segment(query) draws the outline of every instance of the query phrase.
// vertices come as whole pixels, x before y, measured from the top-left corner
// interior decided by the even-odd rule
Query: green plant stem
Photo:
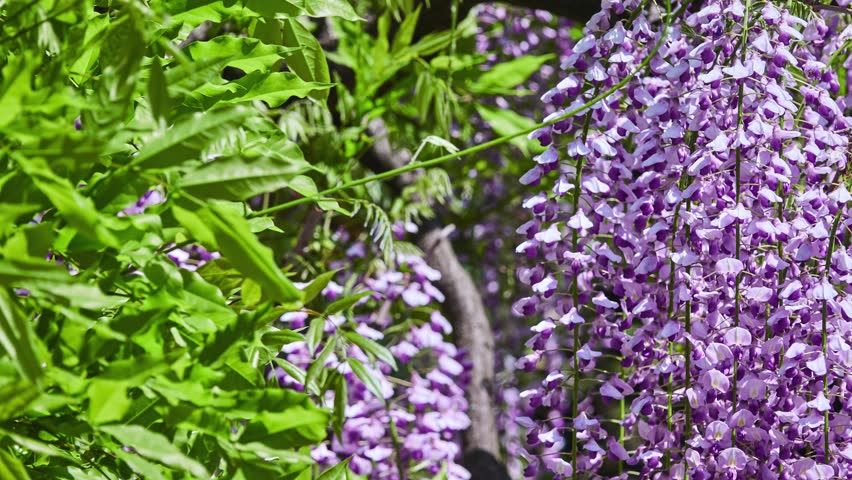
[[[400,480],[406,480],[405,471],[402,463],[401,454],[401,449],[400,447],[401,443],[396,426],[395,422],[391,415],[390,408],[390,404],[386,402],[386,411],[388,415],[388,422],[395,456],[397,465],[398,473]]]
[[[572,406],[572,419],[576,419],[578,413],[580,373],[579,368],[579,360],[577,354],[580,342],[578,325],[574,325],[573,332],[573,365]],[[582,172],[584,165],[584,156],[577,157],[572,203],[572,211],[575,215],[579,210],[579,201],[581,188]],[[578,480],[577,456],[578,452],[578,439],[577,430],[572,428],[572,448],[571,459],[573,480]],[[573,307],[579,309],[579,289],[577,276],[571,284]],[[582,141],[586,142],[591,121],[592,112],[590,110],[586,115],[582,133]],[[572,236],[572,249],[575,253],[579,245],[579,229],[573,229]]]
[[[623,423],[625,416],[625,400],[623,395],[619,402],[619,410],[620,418],[618,432],[618,439],[619,443],[623,448],[624,444],[624,436],[625,432]],[[620,476],[623,472],[624,464],[624,460],[619,460],[618,465],[618,473]]]
[[[669,262],[670,274],[668,285],[669,302],[667,312],[667,318],[672,319],[677,313],[677,309],[675,305],[676,264],[672,258]],[[669,431],[672,432],[673,426],[673,403],[674,375],[671,371],[668,376],[667,426]],[[669,251],[673,253],[675,239],[677,235],[680,215],[680,204],[678,204],[674,216],[671,233]],[[664,465],[667,470],[670,468],[671,456],[670,451],[666,451],[664,458]],[[669,358],[673,357],[674,353],[674,343],[669,341]]]
[[[249,214],[249,218],[266,215],[291,208],[305,203],[314,202],[336,193],[377,181],[385,180],[417,169],[433,167],[454,159],[465,157],[506,143],[521,136],[527,135],[541,128],[547,127],[586,111],[620,89],[646,69],[667,37],[667,30],[671,20],[667,18],[663,32],[646,57],[636,70],[608,89],[582,105],[578,106],[551,120],[483,143],[454,153],[448,154],[418,163],[411,163],[405,166],[352,181],[327,189],[315,195],[307,196]],[[670,7],[666,10],[670,12]]]
[[[743,18],[740,57],[744,62],[747,48],[747,41],[749,29],[748,24],[751,5],[751,0],[746,0],[745,11]],[[741,147],[736,147],[735,183],[735,194],[737,207],[741,201],[741,174],[742,152]],[[735,276],[734,321],[735,326],[739,328],[740,300],[740,288],[741,272]],[[732,383],[732,407],[736,412],[738,400],[738,381],[737,377],[738,367],[738,361],[735,355],[733,362]],[[738,86],[738,102],[737,131],[743,127],[743,114],[744,80]],[[738,220],[735,226],[735,258],[739,261],[741,249],[741,227]],[[732,444],[736,446],[736,429],[731,429]]]
[[[840,205],[833,221],[829,237],[829,243],[826,255],[824,273],[826,283],[830,280],[831,261],[836,242],[837,232],[844,208]],[[828,361],[827,352],[827,326],[828,312],[827,301],[823,299],[821,308],[822,322],[821,328],[822,352],[824,358],[826,362]],[[824,426],[823,430],[824,442],[824,463],[829,464],[829,449],[830,445],[829,436],[830,431],[829,426],[829,410],[824,411]],[[829,370],[827,368],[823,379],[823,393],[827,399],[829,395],[829,390],[828,386],[829,380]]]

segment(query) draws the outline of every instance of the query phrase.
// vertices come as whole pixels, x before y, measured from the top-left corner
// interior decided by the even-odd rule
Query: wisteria
[[[373,479],[432,478],[443,471],[448,479],[466,480],[471,476],[458,462],[461,452],[458,434],[469,426],[464,390],[467,380],[465,355],[448,340],[453,328],[437,308],[445,296],[431,284],[441,276],[418,256],[398,254],[393,269],[382,264],[370,275],[354,276],[354,264],[368,262],[376,253],[362,241],[350,240],[348,233],[342,230],[335,234],[335,241],[346,246],[345,258],[330,262],[329,268],[343,270],[321,293],[329,302],[338,299],[346,290],[372,292],[370,296],[361,300],[351,320],[357,333],[369,339],[387,344],[400,366],[397,372],[387,362],[371,360],[359,346],[352,344],[348,347],[346,360],[329,355],[325,365],[345,375],[348,395],[342,432],[312,451],[312,456],[321,466],[330,467],[351,456],[350,466],[353,472]],[[313,360],[306,342],[296,342],[286,346],[281,356],[299,367],[307,368]],[[362,362],[381,387],[382,398],[377,397],[353,371],[349,363],[352,359]],[[291,329],[305,328],[309,315],[303,311],[283,314],[281,321]],[[325,334],[332,335],[348,321],[342,314],[329,315],[325,322]],[[303,391],[304,386],[280,368],[274,372],[282,386]],[[329,408],[335,405],[333,392],[326,398]],[[399,324],[411,326],[400,331]],[[396,325],[396,334],[389,330]]]
[[[625,85],[589,109],[532,134],[547,149],[520,181],[543,189],[523,203],[533,217],[517,230],[526,238],[516,250],[534,262],[516,272],[532,293],[514,304],[515,314],[533,319],[530,353],[518,361],[518,368],[543,371],[541,384],[520,394],[537,414],[516,420],[526,430],[528,478],[545,469],[563,478],[627,478],[633,471],[643,478],[741,479],[848,478],[852,473],[850,406],[852,348],[848,343],[852,306],[847,297],[850,268],[847,157],[849,124],[834,55],[849,35],[844,16],[804,9],[796,14],[777,4],[723,0],[693,6],[677,3],[648,9],[636,1],[605,1],[562,66],[566,74],[541,100],[560,108],[547,119],[576,108],[620,82]]]
[[[524,436],[516,418],[534,415],[534,409],[519,395],[537,375],[516,369],[515,364],[522,348],[526,333],[507,307],[520,290],[510,277],[512,259],[511,240],[514,234],[514,225],[501,219],[509,212],[524,215],[523,206],[510,203],[516,180],[511,174],[489,175],[471,169],[470,175],[479,182],[479,195],[471,199],[469,208],[487,208],[493,205],[502,205],[470,230],[457,232],[464,242],[482,249],[477,266],[481,271],[482,284],[480,291],[492,315],[497,343],[496,368],[498,376],[495,386],[495,393],[500,411],[498,419],[508,472],[512,478],[520,478],[523,474]],[[510,8],[497,4],[483,4],[476,13],[480,28],[477,38],[477,51],[487,56],[487,63],[491,67],[528,55],[556,54],[555,60],[546,63],[521,86],[533,92],[540,92],[557,79],[558,63],[567,59],[573,45],[572,31],[579,30],[574,22],[542,10]],[[498,96],[492,101],[498,108],[509,109],[517,114],[532,117],[543,107],[546,114],[553,113],[559,107],[552,104],[540,104],[534,95],[511,97]],[[478,129],[473,138],[473,143],[483,143],[496,135],[488,122],[476,117]],[[489,163],[500,166],[504,171],[510,168],[512,157],[494,151],[489,157]],[[492,99],[481,99],[481,103],[490,104]]]

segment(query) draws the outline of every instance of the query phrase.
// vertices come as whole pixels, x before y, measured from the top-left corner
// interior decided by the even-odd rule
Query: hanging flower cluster
[[[693,8],[690,1],[647,10],[638,0],[605,0],[562,66],[567,74],[541,100],[559,108],[550,118],[564,115],[619,84],[623,85],[590,108],[531,135],[548,148],[520,181],[526,185],[542,185],[542,191],[523,202],[533,217],[517,230],[526,237],[516,250],[534,262],[516,272],[532,293],[513,304],[516,314],[534,319],[528,353],[516,366],[546,375],[539,385],[520,394],[534,414],[517,420],[527,433],[527,477],[544,469],[564,478],[603,478],[747,479],[852,478],[852,366],[850,280],[852,269],[850,194],[846,187],[849,119],[837,76],[829,66],[847,34],[841,16],[796,15],[772,3],[711,0]]]
[[[335,369],[345,376],[348,395],[342,434],[315,448],[311,454],[319,464],[330,467],[349,457],[352,472],[374,479],[425,478],[433,478],[443,470],[449,479],[466,480],[471,475],[456,462],[461,454],[459,433],[470,425],[464,392],[469,368],[459,350],[447,339],[453,328],[436,308],[445,296],[430,283],[440,278],[440,273],[430,267],[418,256],[398,254],[396,267],[354,268],[355,263],[363,265],[369,260],[369,248],[361,241],[350,241],[345,231],[335,234],[334,243],[349,245],[345,259],[330,263],[329,269],[342,269],[338,277],[323,290],[322,295],[331,302],[343,295],[345,285],[349,291],[368,290],[375,293],[360,301],[352,318],[360,335],[387,345],[399,364],[397,371],[381,360],[373,360],[356,344],[349,345],[345,359],[331,355],[326,361],[326,367]],[[305,341],[285,345],[285,359],[305,369],[313,359]],[[381,388],[382,398],[378,398],[352,370],[346,359],[359,360]],[[285,314],[280,320],[297,329],[306,326],[308,313],[294,312]],[[335,314],[326,319],[325,335],[333,335],[347,320],[343,315]],[[303,385],[279,368],[276,373],[281,386],[303,390]],[[353,276],[353,272],[376,271],[366,276]],[[335,406],[333,394],[329,391],[328,406]],[[392,329],[401,322],[405,322],[405,328]]]
[[[516,358],[520,353],[527,333],[512,315],[509,307],[521,288],[511,277],[513,225],[505,218],[524,215],[523,208],[511,200],[513,195],[522,195],[515,186],[517,176],[512,173],[513,163],[511,157],[495,150],[488,152],[489,171],[484,175],[471,166],[470,175],[476,178],[476,194],[471,196],[467,208],[493,211],[489,215],[483,216],[473,228],[459,230],[456,244],[475,249],[476,262],[465,259],[465,263],[476,268],[483,300],[489,310],[495,333],[496,368],[495,397],[498,413],[497,422],[507,470],[511,478],[520,478],[523,473],[523,436],[515,418],[534,415],[534,411],[519,395],[528,383],[536,381],[536,373],[519,372],[515,367]],[[571,33],[576,30],[572,22],[543,10],[508,8],[499,4],[482,4],[477,9],[479,28],[476,38],[476,52],[487,56],[486,64],[491,67],[527,56],[555,54],[558,61],[567,60],[574,42]],[[500,96],[479,99],[478,103],[510,110],[523,117],[532,117],[543,108],[534,95]],[[519,87],[534,92],[541,92],[557,79],[558,69],[548,61]],[[496,137],[490,125],[477,115],[472,120],[477,128],[471,143],[480,144]],[[557,107],[549,104],[544,106],[546,114],[554,112]]]

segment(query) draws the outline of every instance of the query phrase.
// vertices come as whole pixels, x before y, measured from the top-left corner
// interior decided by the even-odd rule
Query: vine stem
[[[667,32],[671,21],[668,17],[660,37],[638,68],[608,89],[585,103],[569,110],[555,118],[528,128],[452,153],[421,162],[409,164],[401,167],[348,182],[322,191],[314,195],[306,196],[278,205],[248,214],[249,219],[284,210],[306,203],[318,201],[330,195],[362,185],[391,178],[417,169],[433,167],[455,159],[471,155],[509,142],[514,139],[531,133],[541,128],[547,127],[586,111],[622,88],[630,81],[647,68],[667,37]]]
[[[684,430],[682,436],[682,446],[686,446],[686,441],[691,432],[691,405],[686,392],[691,388],[691,344],[689,339],[685,337],[684,339],[685,349],[684,382],[685,386],[684,391],[684,413],[685,417]],[[687,299],[685,303],[684,328],[686,333],[691,333],[691,299]],[[686,244],[688,244],[691,233],[691,229],[688,223],[685,227]],[[689,480],[689,472],[685,465],[684,472],[684,480]],[[692,203],[688,200],[685,208],[689,211]],[[688,277],[690,267],[687,265],[685,269]]]
[[[749,28],[748,26],[751,4],[751,0],[747,0],[744,13],[740,57],[741,61],[745,60]],[[736,147],[735,190],[736,204],[739,205],[741,201],[741,179],[742,147]],[[732,384],[732,407],[736,412],[738,401],[738,361],[735,354],[733,361]],[[739,328],[740,300],[740,288],[741,272],[735,276],[734,321],[735,326]],[[743,114],[744,78],[740,83],[738,89],[738,100],[737,131],[743,127]],[[735,225],[735,258],[739,261],[741,250],[741,226],[738,220]],[[731,429],[732,444],[736,446],[736,429]]]
[[[394,453],[397,461],[397,469],[400,480],[404,480],[407,479],[401,456],[401,441],[399,437],[394,418],[391,415],[389,402],[385,406],[388,417],[388,421]]]
[[[837,231],[843,212],[843,207],[839,206],[832,225],[829,237],[829,243],[826,255],[824,273],[826,282],[830,281],[830,275],[831,261],[836,242]],[[827,345],[827,323],[828,313],[827,300],[823,300],[821,308],[822,322],[821,328],[822,342],[822,353],[825,361],[828,362]],[[823,430],[824,440],[824,463],[829,463],[829,410],[824,411],[824,426]],[[828,377],[830,369],[826,368],[826,372],[823,377],[823,393],[826,398],[829,398]]]
[[[669,263],[670,273],[668,288],[669,300],[667,315],[667,319],[671,319],[678,313],[675,304],[676,266],[674,260],[670,259]],[[672,369],[668,376],[668,390],[667,395],[668,399],[667,406],[667,425],[669,432],[672,432],[673,426],[673,402],[674,380],[674,373]],[[679,224],[680,214],[680,204],[678,204],[674,215],[669,250],[673,252]],[[670,467],[671,461],[671,453],[667,451],[664,458],[664,464],[667,471]],[[669,356],[671,359],[674,355],[674,343],[669,341]]]
[[[580,373],[579,368],[579,359],[577,355],[580,341],[578,325],[573,325],[573,343],[572,347],[574,351],[573,358],[572,413],[572,419],[576,419],[578,413]],[[580,156],[577,160],[572,201],[572,211],[575,215],[579,210],[579,204],[584,157]],[[577,480],[579,472],[577,466],[578,444],[578,431],[572,427],[572,448],[571,459],[573,480]],[[571,286],[572,299],[574,308],[579,308],[579,292],[578,279],[576,275]],[[582,133],[582,141],[586,142],[591,121],[592,111],[589,111],[586,115]],[[575,253],[579,245],[579,229],[575,228],[572,233],[572,248]]]

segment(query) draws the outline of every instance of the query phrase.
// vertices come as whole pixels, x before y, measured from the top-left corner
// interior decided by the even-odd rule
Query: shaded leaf
[[[133,402],[127,397],[127,388],[124,382],[118,381],[95,379],[90,384],[87,393],[89,400],[89,420],[92,424],[97,425],[117,421],[122,419]]]
[[[287,186],[294,177],[311,169],[310,165],[304,159],[302,152],[294,142],[287,142],[277,157],[261,157],[250,159],[235,157],[218,158],[200,167],[186,173],[177,184],[178,187],[200,198],[214,198],[230,200],[244,200],[268,192],[272,192]]]
[[[334,86],[330,83],[325,83],[305,81],[295,74],[288,72],[272,72],[254,71],[237,80],[222,84],[207,84],[195,90],[186,103],[200,108],[207,109],[218,104],[227,104],[256,101],[264,101],[271,107],[277,107],[293,97],[303,98],[309,95],[320,92],[327,97],[327,90]]]
[[[298,48],[289,48],[278,45],[272,45],[266,44],[254,38],[224,35],[202,42],[194,42],[189,45],[187,51],[192,59],[208,59],[220,57],[227,58],[226,64],[232,67],[237,68],[247,73],[259,71],[277,70],[284,57],[296,52]]]
[[[113,425],[98,427],[101,431],[114,437],[124,446],[132,447],[138,454],[163,464],[192,474],[197,477],[209,478],[210,474],[203,465],[188,457],[162,434],[150,431],[139,425]]]
[[[9,419],[22,415],[26,409],[39,395],[39,391],[35,384],[28,381],[20,380],[13,381],[0,385],[0,421],[4,422]]]
[[[152,114],[156,120],[166,120],[169,112],[170,102],[165,77],[161,63],[160,58],[155,56],[152,60],[150,68],[150,75],[148,85],[148,99]]]
[[[503,93],[516,87],[524,82],[534,73],[538,72],[543,64],[553,59],[555,55],[550,54],[537,56],[525,55],[506,62],[500,62],[491,69],[483,73],[475,83],[470,85],[470,89],[477,93]]]
[[[324,85],[331,81],[328,65],[322,48],[314,36],[300,23],[296,20],[291,18],[282,21],[283,42],[285,46],[300,49],[287,59],[288,68],[306,82],[316,82]],[[328,98],[328,90],[319,90],[310,95],[317,100],[324,101]]]
[[[349,463],[352,457],[349,457],[331,468],[322,473],[318,478],[318,480],[347,480],[349,477]]]
[[[381,385],[374,374],[368,371],[366,367],[358,360],[350,357],[347,361],[353,372],[376,398],[384,402],[385,400],[382,390]]]
[[[196,238],[210,250],[221,252],[236,269],[262,286],[265,293],[280,302],[301,304],[302,294],[275,264],[272,251],[260,242],[252,232],[247,221],[235,211],[222,205],[213,204],[192,212],[177,206],[173,207],[175,217]]]
[[[108,227],[111,224],[115,224],[114,219],[100,216],[91,199],[82,195],[78,189],[73,187],[68,180],[53,173],[43,160],[37,159],[27,159],[17,156],[16,161],[33,181],[38,189],[44,194],[68,222],[84,234],[108,246],[118,246],[118,241]]]
[[[313,299],[322,292],[329,283],[340,270],[336,269],[328,272],[323,273],[318,276],[309,284],[303,289],[304,295],[304,300],[305,304],[309,303]]]
[[[30,477],[20,460],[5,448],[0,448],[0,478],[6,479],[23,480],[28,480]]]
[[[349,309],[362,299],[372,295],[376,292],[369,291],[365,291],[344,297],[331,303],[326,309],[325,314],[330,315]]]
[[[397,367],[395,358],[387,348],[353,331],[345,331],[344,334],[350,341],[358,346],[367,353],[372,355],[391,366],[395,370]]]
[[[32,382],[37,382],[42,375],[41,363],[38,359],[36,346],[31,324],[24,316],[8,289],[0,287],[0,345],[13,360],[19,372],[23,377]]]
[[[141,168],[165,168],[178,165],[190,159],[198,159],[202,150],[211,140],[219,130],[240,123],[251,114],[251,110],[242,108],[232,108],[225,110],[213,112],[198,113],[184,119],[178,124],[147,141],[136,156],[132,160],[132,164]]]

